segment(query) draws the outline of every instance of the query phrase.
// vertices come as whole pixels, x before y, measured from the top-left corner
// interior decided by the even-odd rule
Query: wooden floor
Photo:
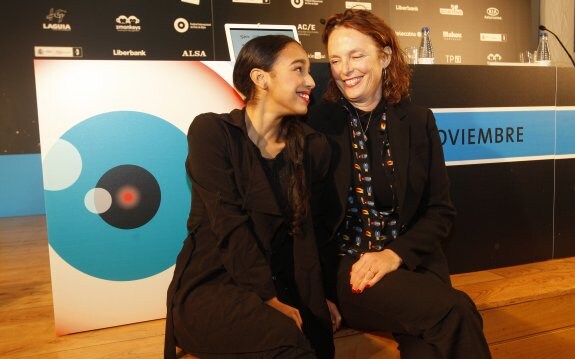
[[[0,358],[87,359],[162,358],[163,348],[164,319],[58,337],[55,335],[45,220],[43,215],[30,217],[0,218]],[[575,358],[575,258],[559,260],[452,276],[455,286],[467,292],[474,299],[484,319],[486,336],[495,359],[519,358],[524,359]],[[395,344],[388,338],[365,333],[354,337],[342,335],[335,341],[339,352],[336,359],[367,358],[381,359],[398,358],[398,354],[381,349]]]
[[[129,358],[145,359],[150,358],[157,359],[163,357],[164,320],[159,320],[59,337],[55,335],[45,218],[44,216],[32,216],[28,217],[0,218],[0,359],[22,358],[63,359],[92,359],[101,358],[118,359]]]
[[[485,334],[494,358],[517,359],[546,359],[550,358],[565,359],[575,358],[575,257],[545,261],[452,276],[453,286],[466,292],[475,302],[483,318]]]

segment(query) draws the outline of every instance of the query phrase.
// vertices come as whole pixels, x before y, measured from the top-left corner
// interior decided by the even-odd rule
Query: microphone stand
[[[556,38],[563,49],[570,59],[573,65],[575,66],[575,62],[573,58],[569,52],[565,47],[557,35],[552,31],[547,28],[543,25],[539,25],[539,29],[541,30],[550,32]]]

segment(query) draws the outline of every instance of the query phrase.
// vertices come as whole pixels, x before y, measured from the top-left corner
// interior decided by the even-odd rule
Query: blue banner
[[[559,155],[571,155],[575,154],[575,109],[571,108],[565,109],[558,108],[557,115],[557,130],[556,139],[557,143],[556,154]]]
[[[434,110],[442,144],[444,149],[446,162],[459,161],[476,161],[496,162],[503,159],[515,159],[530,157],[553,156],[555,152],[555,110],[551,109],[538,110],[533,108],[524,110],[476,111],[462,110],[461,112],[450,110],[443,112],[439,110]]]

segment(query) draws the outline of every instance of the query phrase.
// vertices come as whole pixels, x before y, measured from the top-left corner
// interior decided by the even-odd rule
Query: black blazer
[[[225,297],[213,298],[207,301],[217,307],[221,301],[232,301],[246,303],[240,295],[244,293],[255,293],[264,301],[276,295],[269,262],[270,241],[285,220],[256,152],[257,148],[248,138],[244,119],[246,110],[234,110],[228,114],[205,113],[195,118],[188,133],[189,154],[186,163],[187,172],[192,184],[192,204],[188,222],[189,235],[177,260],[173,279],[168,290],[167,301],[166,342],[166,358],[173,358],[175,345],[172,309],[185,303],[188,295],[203,286],[237,286],[242,290],[229,289]],[[326,337],[331,337],[331,323],[321,282],[322,276],[310,211],[304,221],[301,238],[295,238],[293,244],[294,274],[298,291],[302,302],[325,328]],[[325,136],[303,123],[306,145],[304,161],[306,169],[307,184],[313,193],[319,193],[329,168],[331,149]],[[230,342],[245,346],[254,351],[263,349],[250,347],[253,339],[246,327],[246,338],[229,338]],[[226,343],[201,343],[202,347],[217,348]],[[245,318],[244,323],[257,322],[258,318]],[[205,293],[210,297],[212,292],[203,290],[195,293]],[[223,321],[219,325],[225,327],[233,324]],[[329,347],[334,343],[324,343]]]
[[[387,246],[401,257],[406,268],[417,271],[432,271],[449,284],[449,273],[446,260],[440,244],[449,234],[455,215],[455,209],[450,199],[449,182],[445,165],[443,151],[433,113],[428,109],[404,101],[396,105],[389,105],[387,114],[390,145],[395,166],[395,174],[394,183],[398,200],[398,209],[401,235]],[[352,154],[349,127],[349,114],[343,107],[343,99],[336,103],[323,102],[313,107],[308,115],[308,123],[317,130],[327,135],[332,147],[333,195],[325,197],[329,212],[322,224],[317,224],[320,236],[329,236],[330,241],[334,241],[335,233],[344,220],[346,198],[350,185],[352,170]]]

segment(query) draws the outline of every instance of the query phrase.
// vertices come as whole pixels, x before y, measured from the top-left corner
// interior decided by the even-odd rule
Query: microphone
[[[543,25],[539,25],[539,30],[546,31],[550,32],[558,41],[561,46],[565,52],[569,57],[574,66],[575,66],[575,62],[573,58],[569,52],[565,47],[557,35],[552,31],[547,28]]]

